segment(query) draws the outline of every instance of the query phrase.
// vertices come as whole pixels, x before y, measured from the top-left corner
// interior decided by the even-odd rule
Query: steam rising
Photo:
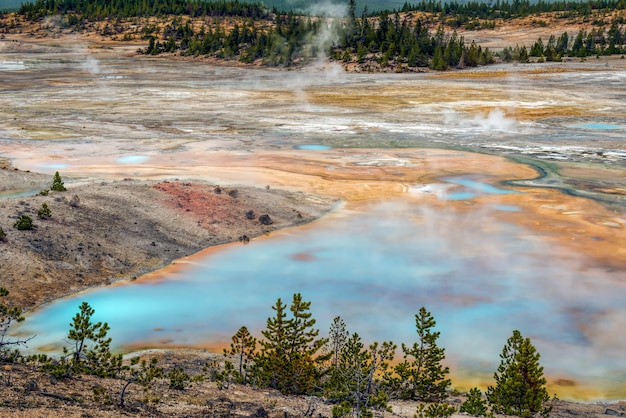
[[[90,56],[87,56],[83,62],[81,64],[81,68],[85,71],[95,75],[100,74],[101,71],[100,68],[99,62],[94,58]]]
[[[347,14],[347,8],[346,4],[326,2],[316,3],[308,7],[306,11],[309,15],[315,16],[337,18],[344,18]]]
[[[507,117],[502,109],[496,108],[485,114],[479,114],[469,118],[455,111],[448,111],[444,113],[444,122],[447,126],[451,126],[466,129],[495,130],[500,130],[504,131],[509,130],[515,127],[516,121]]]

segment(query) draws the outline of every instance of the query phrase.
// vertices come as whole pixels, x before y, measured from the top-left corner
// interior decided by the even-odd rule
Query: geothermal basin
[[[54,51],[36,46],[23,50],[0,50],[0,62],[30,64],[0,66],[0,154],[19,169],[63,174],[67,182],[106,178],[179,178],[297,190],[342,199],[343,204],[317,222],[253,240],[249,246],[234,244],[210,249],[131,282],[120,282],[45,305],[31,313],[14,333],[37,336],[30,345],[31,350],[58,350],[79,303],[87,300],[96,311],[96,319],[109,322],[114,346],[121,351],[149,347],[199,347],[219,350],[243,324],[259,335],[277,297],[288,301],[296,291],[312,302],[312,312],[323,334],[337,314],[366,339],[411,343],[415,340],[414,315],[423,304],[434,314],[456,387],[487,386],[499,362],[498,354],[514,328],[531,338],[540,352],[552,394],[575,399],[625,399],[626,367],[623,362],[626,309],[626,176],[624,64],[616,60],[604,65],[577,63],[530,67],[503,66],[451,74],[344,74],[337,67],[291,72],[216,67],[203,64],[123,56],[112,51],[57,47]]]

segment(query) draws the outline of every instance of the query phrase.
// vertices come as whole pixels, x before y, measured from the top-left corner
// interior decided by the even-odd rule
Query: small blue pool
[[[143,163],[149,159],[149,157],[148,156],[140,155],[126,155],[128,156],[123,156],[116,159],[116,162],[124,164],[139,164]]]
[[[295,145],[294,148],[300,150],[317,150],[315,151],[324,150],[329,150],[333,148],[333,147],[320,144],[302,144],[300,145]]]
[[[572,127],[581,129],[600,130],[616,130],[625,129],[625,126],[623,125],[608,123],[580,123],[572,125]]]

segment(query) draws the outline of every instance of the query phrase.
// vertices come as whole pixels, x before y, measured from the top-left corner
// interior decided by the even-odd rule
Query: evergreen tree
[[[64,356],[71,359],[66,363],[68,372],[73,373],[82,373],[96,375],[102,377],[115,377],[120,371],[122,367],[122,355],[113,355],[110,351],[111,338],[107,338],[107,333],[110,329],[107,323],[98,322],[92,323],[91,318],[95,311],[87,302],[83,302],[70,324],[70,328],[67,338],[74,345],[71,351],[64,347]]]
[[[232,338],[232,342],[229,350],[224,349],[224,354],[238,357],[239,369],[239,373],[237,377],[237,381],[245,385],[247,381],[248,365],[255,355],[257,340],[251,335],[246,327],[242,326]]]
[[[267,328],[262,333],[265,339],[260,341],[261,351],[255,358],[252,375],[258,385],[277,389],[286,394],[312,394],[318,386],[325,371],[323,365],[331,356],[318,354],[321,348],[327,343],[326,339],[317,338],[319,330],[313,328],[316,321],[311,317],[310,308],[310,302],[302,301],[302,297],[299,293],[294,295],[290,309],[291,317],[287,319],[286,306],[280,298],[272,308],[275,312],[275,317],[267,319]]]
[[[339,403],[333,409],[333,416],[338,417],[350,415],[357,417],[371,417],[371,408],[380,409],[386,409],[388,397],[381,384],[380,375],[386,375],[389,363],[393,358],[396,347],[391,341],[380,344],[376,342],[366,348],[359,335],[355,333],[350,338],[346,340],[340,352],[338,366],[331,369],[330,378],[326,383],[326,391],[328,398]]]
[[[41,207],[38,211],[38,217],[41,219],[46,219],[51,217],[52,216],[51,211],[46,203],[43,203]]]
[[[431,331],[437,323],[429,312],[423,306],[415,316],[418,339],[410,348],[402,343],[402,350],[404,354],[404,361],[395,366],[396,377],[391,379],[390,383],[395,396],[404,399],[409,399],[427,402],[441,402],[447,398],[447,390],[452,382],[444,377],[449,373],[449,367],[445,367],[440,363],[445,359],[444,349],[436,346],[440,333]],[[409,361],[409,356],[413,358]]]
[[[120,399],[119,406],[123,408],[125,407],[125,395],[128,388],[131,384],[135,383],[142,386],[145,392],[150,387],[152,380],[163,377],[163,369],[157,365],[158,361],[156,357],[151,358],[151,362],[147,362],[146,359],[141,359],[138,357],[133,357],[130,361],[130,366],[125,368],[125,376],[122,377],[126,382],[120,393]]]
[[[444,57],[442,48],[439,44],[435,49],[432,59],[430,63],[430,68],[434,70],[440,71],[448,69],[446,61],[445,62]]]
[[[464,412],[472,416],[487,416],[487,407],[486,403],[482,398],[482,393],[480,389],[475,387],[470,390],[467,396],[467,398],[462,404],[458,412]]]
[[[21,322],[24,320],[21,309],[18,307],[12,307],[3,303],[0,303],[0,360],[5,361],[13,357],[9,348],[13,346],[25,345],[30,338],[25,340],[21,339],[7,339],[7,333],[11,324],[17,322]],[[0,298],[4,298],[9,295],[9,291],[5,287],[0,287]]]
[[[514,415],[522,417],[531,417],[537,414],[547,416],[552,409],[543,405],[550,399],[545,386],[546,380],[543,376],[543,368],[539,363],[540,355],[532,344],[529,338],[523,338],[519,330],[514,330],[512,335],[507,341],[500,356],[501,361],[497,371],[494,375],[496,386],[487,388],[487,398],[495,413]]]
[[[52,184],[50,189],[54,191],[66,191],[66,189],[64,185],[64,183],[58,171],[56,171],[54,175]]]
[[[520,63],[528,63],[529,61],[529,57],[528,52],[525,46],[522,46],[519,50],[519,57],[518,59]]]
[[[346,328],[346,324],[341,317],[337,316],[334,319],[329,332],[329,350],[328,350],[331,354],[331,367],[338,368],[340,359],[341,353],[349,337],[349,333]]]

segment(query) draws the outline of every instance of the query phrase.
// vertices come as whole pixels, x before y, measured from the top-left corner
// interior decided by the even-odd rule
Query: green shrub
[[[64,185],[64,183],[58,171],[56,171],[54,176],[52,184],[50,190],[57,191],[65,191],[67,190]]]
[[[469,392],[466,400],[462,404],[459,411],[467,413],[473,416],[487,416],[487,406],[486,401],[482,399],[482,393],[480,389],[476,388],[472,388]]]
[[[6,233],[0,226],[0,242],[1,242],[6,240]]]
[[[46,203],[43,203],[41,207],[38,211],[38,217],[41,219],[46,219],[51,217],[52,216],[51,211]]]
[[[32,230],[33,228],[33,223],[32,218],[31,218],[27,215],[21,215],[18,219],[14,224],[13,226],[19,230]]]
[[[421,403],[416,409],[416,413],[414,414],[414,418],[449,418],[457,411],[455,407],[446,403],[430,403],[427,408],[425,404]]]
[[[190,376],[186,373],[182,367],[178,366],[172,369],[168,374],[170,380],[169,387],[172,389],[183,390],[190,385],[191,381]]]

